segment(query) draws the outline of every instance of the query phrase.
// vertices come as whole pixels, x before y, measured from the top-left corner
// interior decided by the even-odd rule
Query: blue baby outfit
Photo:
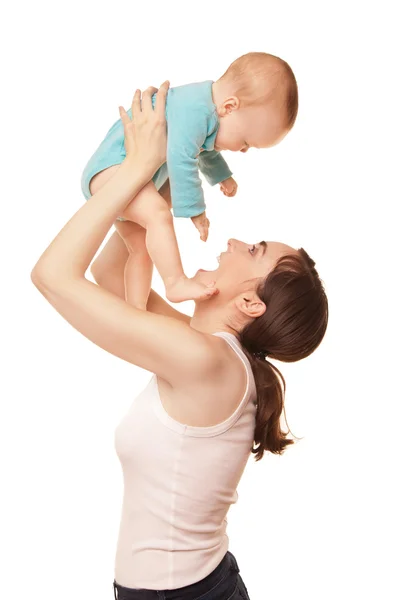
[[[168,93],[166,107],[166,117],[168,130],[167,155],[167,162],[163,164],[153,177],[153,181],[158,191],[169,177],[173,212],[175,217],[193,217],[205,212],[204,195],[199,174],[199,169],[211,186],[232,177],[232,173],[222,155],[213,149],[219,125],[216,108],[212,100],[212,80],[171,88]],[[90,196],[89,184],[94,175],[111,166],[121,164],[126,155],[124,144],[123,122],[119,119],[111,128],[85,168],[82,177],[82,191],[87,200]],[[131,117],[131,110],[127,112]]]

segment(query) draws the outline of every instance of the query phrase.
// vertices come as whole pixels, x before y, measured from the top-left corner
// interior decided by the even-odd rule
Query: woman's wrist
[[[132,188],[143,187],[150,181],[157,170],[154,166],[154,162],[145,160],[140,157],[131,155],[125,157],[124,161],[121,163],[121,167],[118,171],[127,183],[127,184],[131,183]]]

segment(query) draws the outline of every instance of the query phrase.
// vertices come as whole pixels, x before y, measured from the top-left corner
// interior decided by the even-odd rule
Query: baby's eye
[[[254,244],[250,249],[249,247],[249,251],[251,254],[255,254],[254,253],[256,249],[256,247]]]

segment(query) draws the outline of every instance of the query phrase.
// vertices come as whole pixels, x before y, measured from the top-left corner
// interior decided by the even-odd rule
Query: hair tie
[[[266,357],[270,354],[266,351],[261,351],[253,353],[253,355],[256,359],[263,360],[265,361]]]

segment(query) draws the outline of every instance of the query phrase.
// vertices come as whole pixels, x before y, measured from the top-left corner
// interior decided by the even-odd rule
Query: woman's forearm
[[[132,199],[143,187],[151,176],[141,165],[134,165],[126,158],[118,170],[75,214],[55,238],[39,259],[32,272],[32,278],[43,280],[54,283],[62,279],[83,277],[97,251],[115,220],[123,211]],[[134,177],[133,172],[139,174]]]

